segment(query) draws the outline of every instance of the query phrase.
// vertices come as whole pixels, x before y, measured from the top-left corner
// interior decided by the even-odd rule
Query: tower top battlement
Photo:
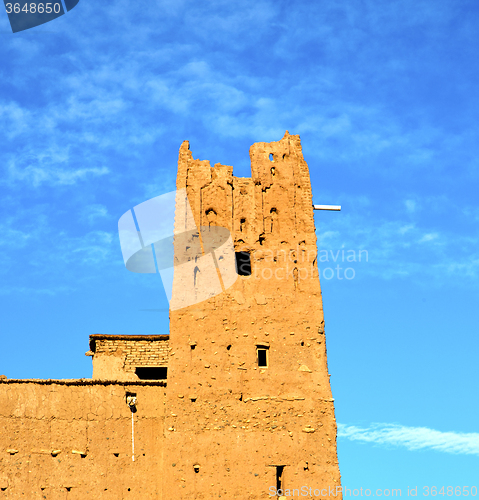
[[[263,246],[292,243],[296,240],[309,244],[315,244],[311,186],[308,167],[303,157],[299,135],[290,135],[288,130],[280,141],[268,143],[256,143],[250,147],[251,177],[233,177],[233,167],[219,164],[211,167],[209,161],[194,159],[187,140],[180,146],[177,180],[177,189],[186,188],[197,226],[224,226],[232,232],[235,243],[251,248],[257,245]]]

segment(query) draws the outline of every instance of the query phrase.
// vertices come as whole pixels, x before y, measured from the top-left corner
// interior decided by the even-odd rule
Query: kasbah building
[[[54,380],[0,378],[0,499],[54,500],[127,499],[206,499],[331,498],[342,500],[336,441],[337,429],[327,363],[322,299],[317,267],[317,251],[309,170],[302,153],[299,136],[287,133],[279,142],[253,144],[250,150],[252,178],[233,177],[232,167],[193,159],[187,140],[180,146],[176,189],[185,189],[197,227],[220,226],[230,231],[236,254],[244,265],[249,257],[252,275],[240,275],[230,287],[200,303],[170,311],[170,335],[91,335],[87,354],[93,358],[92,379]],[[302,279],[301,268],[314,270]]]

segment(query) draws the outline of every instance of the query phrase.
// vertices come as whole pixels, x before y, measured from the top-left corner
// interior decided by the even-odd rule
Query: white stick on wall
[[[135,413],[131,412],[132,424],[132,461],[135,461],[134,450],[134,414]]]
[[[136,408],[137,400],[136,395],[130,394],[131,395],[127,395],[126,401],[128,406],[129,406],[131,412],[132,424],[132,461],[135,461],[134,450],[134,414],[136,410]]]
[[[339,205],[314,205],[313,203],[313,209],[316,210],[320,210],[337,211],[341,211],[341,206]]]

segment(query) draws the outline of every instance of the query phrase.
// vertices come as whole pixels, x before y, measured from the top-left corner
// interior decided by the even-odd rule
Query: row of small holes
[[[229,351],[231,349],[232,345],[229,345],[225,348]],[[191,350],[194,350],[196,347],[196,345],[191,345]],[[304,346],[304,341],[301,341],[301,346]]]
[[[270,153],[269,156],[270,161],[274,161],[274,157],[273,153]],[[287,154],[283,154],[282,157],[283,161],[285,159],[286,155]]]
[[[196,345],[192,345],[190,346],[191,350],[194,350],[196,347]],[[228,350],[230,350],[232,346],[233,345],[229,345],[225,348]]]

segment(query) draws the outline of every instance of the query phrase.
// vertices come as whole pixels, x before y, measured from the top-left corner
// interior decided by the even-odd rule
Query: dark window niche
[[[251,261],[250,252],[235,252],[237,274],[241,276],[251,276]]]
[[[276,489],[279,490],[283,490],[284,488],[284,480],[283,476],[284,470],[284,466],[282,466],[278,465],[277,467],[276,465]]]
[[[140,380],[167,380],[167,367],[136,367],[135,372]]]
[[[258,367],[264,368],[268,367],[268,347],[258,346],[257,349],[257,359]]]

